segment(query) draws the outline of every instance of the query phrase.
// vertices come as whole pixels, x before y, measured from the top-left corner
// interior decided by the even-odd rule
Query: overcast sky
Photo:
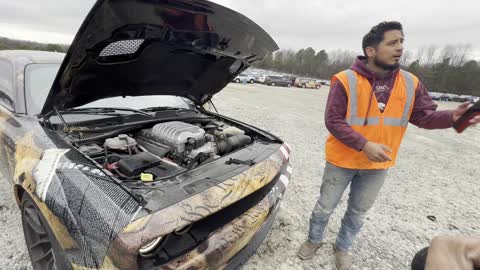
[[[405,49],[413,51],[431,45],[442,47],[448,44],[472,44],[472,56],[480,61],[480,0],[424,0],[420,1],[352,0],[335,1],[327,0],[214,0],[219,3],[242,13],[263,27],[277,42],[282,49],[297,49],[311,46],[317,51],[321,49],[331,50],[340,49],[361,52],[361,38],[374,25],[383,20],[398,20],[403,24],[406,40]],[[22,0],[18,1],[0,0],[0,36],[32,41],[70,43],[81,23],[95,1],[91,0]]]

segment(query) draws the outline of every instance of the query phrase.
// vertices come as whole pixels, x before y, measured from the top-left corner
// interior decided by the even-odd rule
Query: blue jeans
[[[314,243],[320,243],[324,237],[324,232],[331,214],[337,206],[347,186],[351,183],[347,209],[343,218],[341,227],[336,240],[336,248],[343,250],[347,250],[351,249],[353,241],[363,225],[367,211],[372,207],[377,196],[386,178],[387,170],[354,170],[341,168],[327,162],[324,172],[320,192],[320,196],[315,206],[310,219],[309,240]]]

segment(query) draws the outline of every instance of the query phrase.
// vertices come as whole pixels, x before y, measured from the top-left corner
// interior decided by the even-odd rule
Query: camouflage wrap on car
[[[74,149],[69,149],[67,145],[55,144],[38,123],[30,118],[13,118],[11,113],[0,111],[0,126],[1,134],[8,134],[8,139],[11,143],[2,144],[2,151],[12,158],[7,160],[9,173],[4,173],[7,178],[12,178],[16,187],[21,186],[33,199],[42,212],[70,262],[90,268],[99,268],[102,264],[109,245],[124,226],[131,222],[135,215],[141,214],[141,208],[139,202],[135,199],[109,176],[93,165],[90,161],[75,153],[69,154]]]
[[[166,206],[147,210],[137,195],[123,186],[113,176],[61,138],[62,134],[51,131],[41,125],[37,117],[12,113],[0,105],[0,168],[2,177],[11,182],[17,202],[21,204],[21,196],[30,196],[40,210],[73,269],[138,269],[138,252],[140,248],[155,239],[195,223],[239,202],[260,189],[272,186],[265,196],[254,205],[225,224],[192,250],[162,265],[159,269],[204,269],[227,268],[238,263],[236,258],[244,258],[260,243],[271,225],[276,210],[289,179],[288,162],[289,148],[272,142],[270,151],[253,166],[242,168],[242,172],[232,177],[226,176],[216,183]],[[24,99],[23,69],[34,60],[24,57],[17,60],[14,72],[15,80],[21,81],[16,83],[18,99]],[[160,194],[168,194],[169,190],[167,186]],[[188,181],[188,175],[181,179]],[[192,180],[201,182],[201,178]]]
[[[48,134],[35,119],[14,117],[10,112],[0,111],[0,128],[2,141],[6,143],[4,136],[8,135],[10,143],[2,144],[2,152],[12,157],[7,162],[10,178],[17,187],[21,186],[36,202],[74,269],[138,269],[137,258],[140,247],[161,236],[200,220],[242,199],[276,179],[279,181],[268,195],[258,204],[231,222],[225,225],[208,239],[194,250],[167,264],[162,269],[186,269],[193,265],[197,269],[209,269],[221,267],[237,252],[246,246],[270,214],[276,201],[272,200],[272,192],[282,190],[277,197],[283,193],[286,176],[279,174],[288,160],[288,147],[284,146],[268,158],[246,170],[242,173],[204,191],[175,204],[148,215],[134,197],[113,180],[113,178],[53,134]]]
[[[126,226],[113,242],[108,255],[113,258],[119,269],[137,269],[136,260],[140,247],[158,238],[202,219],[240,200],[266,185],[278,177],[280,184],[274,187],[271,192],[278,197],[282,195],[288,182],[289,172],[280,175],[281,170],[288,160],[288,147],[283,146],[278,151],[265,160],[240,174],[183,201],[137,220]],[[229,244],[236,246],[230,249],[235,250],[244,246],[262,223],[267,215],[272,204],[266,197],[262,202],[222,229],[227,232],[234,227],[241,232],[241,241]],[[238,222],[251,224],[240,228],[236,226]],[[277,194],[280,185],[282,192]],[[199,265],[196,269],[204,269]],[[222,233],[217,237],[222,237]]]

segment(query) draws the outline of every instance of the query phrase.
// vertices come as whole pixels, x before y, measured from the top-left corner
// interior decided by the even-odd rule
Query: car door
[[[6,178],[10,180],[12,179],[14,164],[15,143],[12,137],[12,132],[17,124],[18,124],[14,118],[14,104],[13,99],[14,93],[13,80],[14,76],[13,65],[8,61],[4,59],[0,59],[0,174],[1,174],[0,178]]]

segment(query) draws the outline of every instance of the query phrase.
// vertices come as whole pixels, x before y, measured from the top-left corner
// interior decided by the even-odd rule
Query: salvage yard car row
[[[271,74],[273,75],[260,75],[256,76],[252,74],[243,73],[235,77],[232,81],[236,83],[249,83],[251,84],[256,83],[260,83],[271,86],[280,86],[289,87],[294,86],[299,88],[303,88],[320,89],[324,85],[330,86],[330,81],[326,80],[322,80],[302,77],[298,77],[291,75]]]
[[[431,92],[429,92],[429,93],[433,100],[444,101],[462,102],[466,102],[468,101],[474,103],[480,100],[480,97],[478,97],[470,95],[461,95],[445,93]]]

